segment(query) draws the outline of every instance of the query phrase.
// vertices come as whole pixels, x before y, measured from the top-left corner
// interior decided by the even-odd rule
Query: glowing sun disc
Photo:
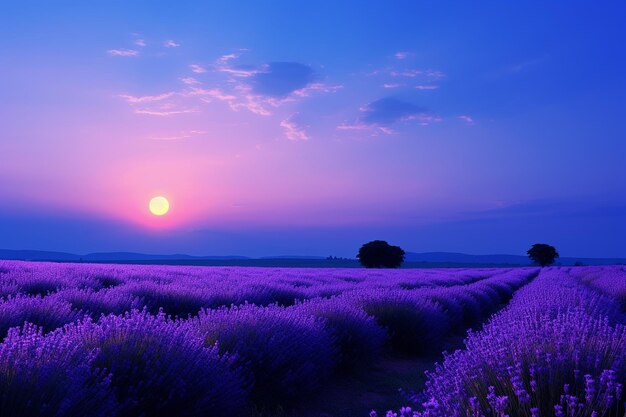
[[[162,216],[166,214],[169,210],[169,202],[165,197],[161,196],[156,196],[150,200],[149,205],[149,209],[152,214],[158,216]]]

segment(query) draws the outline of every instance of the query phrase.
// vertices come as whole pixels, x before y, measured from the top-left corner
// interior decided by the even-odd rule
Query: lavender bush
[[[366,366],[377,358],[385,342],[387,335],[384,329],[378,325],[375,319],[367,314],[353,303],[341,298],[321,299],[317,298],[297,305],[294,310],[323,319],[327,330],[334,335],[338,352],[338,359],[339,367],[344,371],[352,371]]]
[[[38,327],[28,324],[22,329],[16,328],[10,330],[8,335],[0,346],[0,415],[8,417],[81,416],[105,417],[115,415],[119,406],[111,392],[110,377],[105,370],[96,369],[93,365],[98,350],[85,349],[72,338],[62,332],[58,332],[45,336]]]
[[[292,401],[315,390],[332,372],[336,364],[337,356],[333,335],[327,331],[322,320],[291,310],[287,310],[276,306],[262,307],[243,305],[243,306],[202,311],[197,318],[192,319],[189,323],[204,339],[207,346],[218,345],[220,352],[236,353],[239,364],[248,368],[254,385],[253,392],[253,401],[260,406],[274,406]]]
[[[0,301],[0,339],[4,338],[7,334],[8,330],[13,327],[20,327],[27,323],[34,324],[42,328],[45,333],[56,329],[68,323],[75,321],[83,316],[81,312],[73,310],[70,304],[51,297],[29,296],[19,294],[14,297],[10,297],[3,301]]]
[[[236,416],[242,413],[246,405],[246,395],[244,380],[234,365],[232,356],[219,354],[216,346],[205,347],[203,341],[187,327],[166,317],[163,313],[151,315],[145,311],[141,312],[135,310],[122,316],[106,316],[96,323],[89,319],[63,328],[63,334],[82,346],[85,351],[95,350],[92,366],[107,370],[111,375],[111,386],[121,407],[116,416],[196,416],[208,413],[215,416]]]
[[[487,417],[590,416],[598,417],[618,415],[623,396],[622,391],[626,373],[626,330],[619,320],[616,300],[606,297],[584,286],[570,269],[549,268],[545,270],[534,282],[518,291],[507,308],[493,317],[483,330],[470,334],[466,341],[466,348],[449,355],[430,373],[424,394],[414,397],[415,401],[421,402],[420,411],[405,408],[397,415],[454,417],[467,416],[483,416]]]

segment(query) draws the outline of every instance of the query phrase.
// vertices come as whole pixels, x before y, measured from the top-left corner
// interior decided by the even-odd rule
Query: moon
[[[151,199],[149,203],[149,209],[152,214],[156,216],[162,216],[168,213],[169,209],[169,203],[167,199],[162,196],[156,196]]]

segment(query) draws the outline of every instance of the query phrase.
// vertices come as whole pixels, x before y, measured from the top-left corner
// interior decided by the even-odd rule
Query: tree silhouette
[[[361,247],[357,256],[361,264],[367,268],[396,268],[400,266],[404,260],[405,252],[399,247],[390,245],[385,241],[379,240],[375,240],[365,244]]]
[[[538,243],[533,245],[527,252],[528,256],[534,263],[538,264],[543,267],[554,263],[555,259],[559,257],[559,254],[555,248],[551,245]]]

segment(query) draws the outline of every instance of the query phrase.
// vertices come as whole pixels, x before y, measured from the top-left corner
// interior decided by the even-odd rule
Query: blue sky
[[[626,256],[626,126],[625,5],[621,2],[479,2],[297,2],[17,1],[4,2],[0,41],[4,64],[0,68],[0,196],[0,248],[58,250],[78,252],[125,250],[168,253],[268,255],[296,254],[352,256],[364,241],[382,238],[412,251],[456,251],[470,253],[522,253],[534,242],[553,243],[564,256]],[[169,214],[158,219],[147,211],[147,203],[154,195],[166,195],[172,206]]]

